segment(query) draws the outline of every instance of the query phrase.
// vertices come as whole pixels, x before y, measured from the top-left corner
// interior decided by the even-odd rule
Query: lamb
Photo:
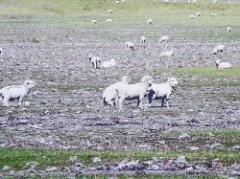
[[[141,36],[140,41],[141,39],[141,43],[145,44],[146,42],[146,37],[145,36]]]
[[[126,46],[132,50],[134,50],[135,46],[133,42],[126,42]]]
[[[89,60],[92,65],[93,68],[96,69],[100,69],[98,65],[101,63],[100,57],[96,56],[94,56],[91,54],[89,54]]]
[[[112,67],[116,66],[116,61],[113,57],[111,60],[102,62],[101,67],[106,68]]]
[[[5,87],[0,90],[0,94],[1,102],[3,99],[3,105],[7,107],[9,106],[9,102],[14,100],[18,100],[19,107],[20,106],[22,106],[22,102],[24,97],[28,94],[30,93],[31,89],[35,86],[35,82],[31,80],[28,80],[24,82],[23,85],[13,85]]]
[[[216,47],[214,48],[212,53],[215,55],[219,54],[217,53],[222,53],[224,51],[225,47],[224,45],[216,45],[218,46],[214,46]]]
[[[108,86],[103,92],[103,103],[106,105],[114,106],[115,104],[116,93],[116,89],[123,84],[128,84],[130,82],[130,78],[127,76],[123,76],[121,81],[115,83]]]
[[[139,83],[131,84],[121,84],[116,90],[116,96],[115,103],[117,107],[121,110],[122,109],[122,105],[124,100],[130,100],[137,99],[137,106],[141,109],[143,109],[144,105],[143,104],[143,99],[152,83],[153,79],[151,76],[144,76]]]
[[[219,59],[215,62],[216,64],[217,69],[225,69],[230,68],[233,66],[228,62],[221,62],[221,60]]]
[[[167,82],[158,84],[153,83],[151,87],[151,89],[149,93],[148,94],[148,100],[150,105],[152,105],[152,100],[155,99],[161,99],[162,101],[162,106],[163,108],[165,101],[166,103],[167,108],[169,108],[169,99],[172,94],[176,91],[178,83],[177,79],[172,77],[173,78],[169,78]]]
[[[147,18],[147,23],[150,24],[152,24],[152,20],[153,21],[150,17],[148,20]]]
[[[160,39],[160,43],[167,42],[168,42],[169,38],[169,36],[162,36]]]

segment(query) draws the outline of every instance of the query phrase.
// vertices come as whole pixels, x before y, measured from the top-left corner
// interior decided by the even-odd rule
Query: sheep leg
[[[9,105],[9,98],[8,97],[4,97],[3,103],[3,107],[4,106],[8,107]]]
[[[21,95],[19,98],[19,106],[22,106],[23,97]]]
[[[139,97],[138,100],[138,106],[141,110],[142,109],[144,108],[143,103],[143,97]]]
[[[170,98],[166,98],[166,105],[169,110],[169,101],[168,103],[169,99]]]
[[[160,100],[162,100],[162,107],[164,107],[165,97],[164,97]]]

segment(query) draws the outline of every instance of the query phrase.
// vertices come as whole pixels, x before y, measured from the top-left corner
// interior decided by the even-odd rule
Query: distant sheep
[[[133,42],[126,42],[126,45],[129,49],[134,50],[135,48],[135,46]]]
[[[97,24],[97,20],[94,19],[92,20],[91,21],[92,24]]]
[[[227,62],[221,62],[221,61],[219,58],[216,62],[216,67],[219,69],[224,69],[231,68],[232,67],[231,63]]]
[[[23,99],[26,95],[30,93],[31,89],[35,86],[35,82],[30,80],[26,80],[23,85],[13,85],[5,87],[0,90],[0,100],[3,101],[3,105],[7,107],[9,106],[9,102],[14,100],[18,100],[19,107],[20,106],[22,106],[22,103]]]
[[[194,15],[190,15],[189,18],[191,19],[195,19],[197,17]]]
[[[203,15],[202,14],[201,12],[197,12],[195,15],[199,17]]]
[[[99,65],[101,62],[100,57],[92,55],[93,54],[89,54],[88,58],[89,58],[90,63],[91,63],[93,68],[95,69],[99,69]]]
[[[146,37],[145,36],[141,36],[140,41],[141,39],[141,43],[145,44],[146,42]]]
[[[105,22],[108,23],[112,23],[112,19],[106,19]]]
[[[167,82],[165,83],[156,84],[154,83],[152,84],[150,92],[148,94],[148,98],[149,104],[152,104],[152,100],[155,99],[161,99],[162,101],[162,108],[164,105],[166,101],[166,105],[168,109],[169,107],[169,102],[168,102],[171,95],[175,92],[177,88],[178,82],[176,78],[169,78]]]
[[[214,17],[217,15],[215,13],[211,13],[211,16]]]
[[[147,18],[147,23],[150,24],[154,23],[153,22],[153,21],[150,17],[148,20]]]
[[[119,2],[118,0],[117,0],[115,2],[118,6]]]
[[[130,82],[130,78],[127,76],[123,76],[121,81],[115,83],[110,85],[106,88],[104,89],[103,94],[103,103],[106,105],[114,106],[115,104],[116,93],[116,89],[123,84],[128,84]]]
[[[108,13],[113,13],[113,11],[114,10],[110,9],[109,8]]]
[[[231,27],[227,27],[227,32],[231,32],[232,31]]]
[[[113,57],[111,60],[102,62],[101,67],[106,68],[112,67],[116,66],[116,61]]]
[[[169,3],[169,0],[164,0],[164,3]]]
[[[224,45],[216,45],[218,46],[214,46],[216,47],[214,48],[212,53],[215,55],[219,54],[217,53],[222,53],[224,51],[225,47]]]
[[[122,105],[124,100],[130,100],[137,99],[137,106],[142,109],[143,109],[144,105],[143,104],[143,99],[152,83],[153,80],[151,76],[144,76],[139,83],[133,84],[123,84],[119,86],[120,87],[116,89],[116,98],[115,102],[117,107],[120,109],[122,109]]]
[[[169,41],[169,36],[165,36],[167,35],[163,36],[160,38],[160,43],[167,42]]]

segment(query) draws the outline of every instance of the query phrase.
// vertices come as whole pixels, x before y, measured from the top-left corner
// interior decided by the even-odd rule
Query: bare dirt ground
[[[182,140],[180,136],[190,130],[240,128],[240,98],[239,77],[231,77],[223,80],[223,84],[217,83],[223,79],[219,77],[213,78],[180,74],[176,73],[174,69],[200,65],[205,66],[213,66],[216,59],[211,53],[214,47],[219,42],[202,42],[181,37],[176,37],[167,44],[158,44],[158,38],[151,37],[145,45],[141,45],[138,41],[140,34],[135,33],[135,27],[128,27],[123,30],[118,27],[107,29],[103,28],[97,31],[88,27],[68,28],[54,28],[50,26],[39,27],[25,25],[12,27],[0,26],[1,36],[1,45],[4,49],[4,53],[0,68],[0,74],[1,87],[12,84],[21,84],[24,80],[29,78],[36,81],[37,85],[25,101],[30,101],[30,106],[5,108],[0,107],[0,147],[32,147],[70,149],[93,149],[100,150],[125,149],[129,150],[138,149],[176,150],[180,149],[187,150],[196,145],[201,149],[210,149],[216,141],[212,139],[203,141],[199,138],[188,140]],[[154,107],[147,107],[142,111],[136,108],[136,101],[126,101],[121,112],[102,103],[102,92],[105,87],[119,80],[124,75],[128,75],[132,78],[132,82],[137,82],[145,73],[153,76],[156,82],[165,81],[168,74],[176,76],[180,83],[176,93],[170,99],[170,109],[160,106],[160,101],[154,101]],[[228,49],[219,57],[230,62],[235,66],[239,66],[240,42],[227,41],[223,43]],[[89,53],[99,55],[103,61],[112,58],[117,59],[118,67],[107,69],[93,70],[87,58]],[[169,62],[171,71],[166,73],[164,59],[158,57],[162,50],[171,48],[175,51],[175,55]],[[123,43],[127,40],[135,39],[137,46],[135,51],[128,50]],[[146,27],[149,33],[155,31],[157,27],[152,28]],[[172,132],[178,134],[174,137],[167,134]],[[234,145],[224,146],[226,148],[230,148]],[[166,28],[159,33],[164,34]],[[115,34],[122,38],[115,38]],[[110,38],[106,41],[105,36]]]

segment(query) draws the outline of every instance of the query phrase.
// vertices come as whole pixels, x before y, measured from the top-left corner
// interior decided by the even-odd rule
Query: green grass
[[[175,71],[175,73],[182,74],[190,75],[194,75],[210,77],[239,77],[240,75],[240,68],[238,67],[226,69],[218,69],[214,67],[207,67],[201,66],[203,67],[196,67],[180,68]]]
[[[96,157],[100,157],[104,160],[109,162],[113,162],[116,160],[120,160],[125,158],[129,158],[143,160],[151,159],[153,157],[163,157],[167,159],[171,158],[175,158],[181,155],[185,155],[189,160],[206,159],[211,160],[209,159],[219,158],[223,162],[232,163],[240,161],[240,153],[232,151],[205,151],[195,152],[173,151],[162,152],[156,151],[95,151],[91,150],[85,151],[80,150],[78,151],[56,150],[48,149],[50,150],[44,149],[27,149],[5,148],[0,148],[0,168],[6,165],[18,170],[24,168],[27,162],[35,161],[39,163],[39,168],[45,168],[49,166],[64,166],[69,165],[72,163],[68,160],[70,156],[77,156],[80,161],[86,164],[91,164],[92,158]]]

